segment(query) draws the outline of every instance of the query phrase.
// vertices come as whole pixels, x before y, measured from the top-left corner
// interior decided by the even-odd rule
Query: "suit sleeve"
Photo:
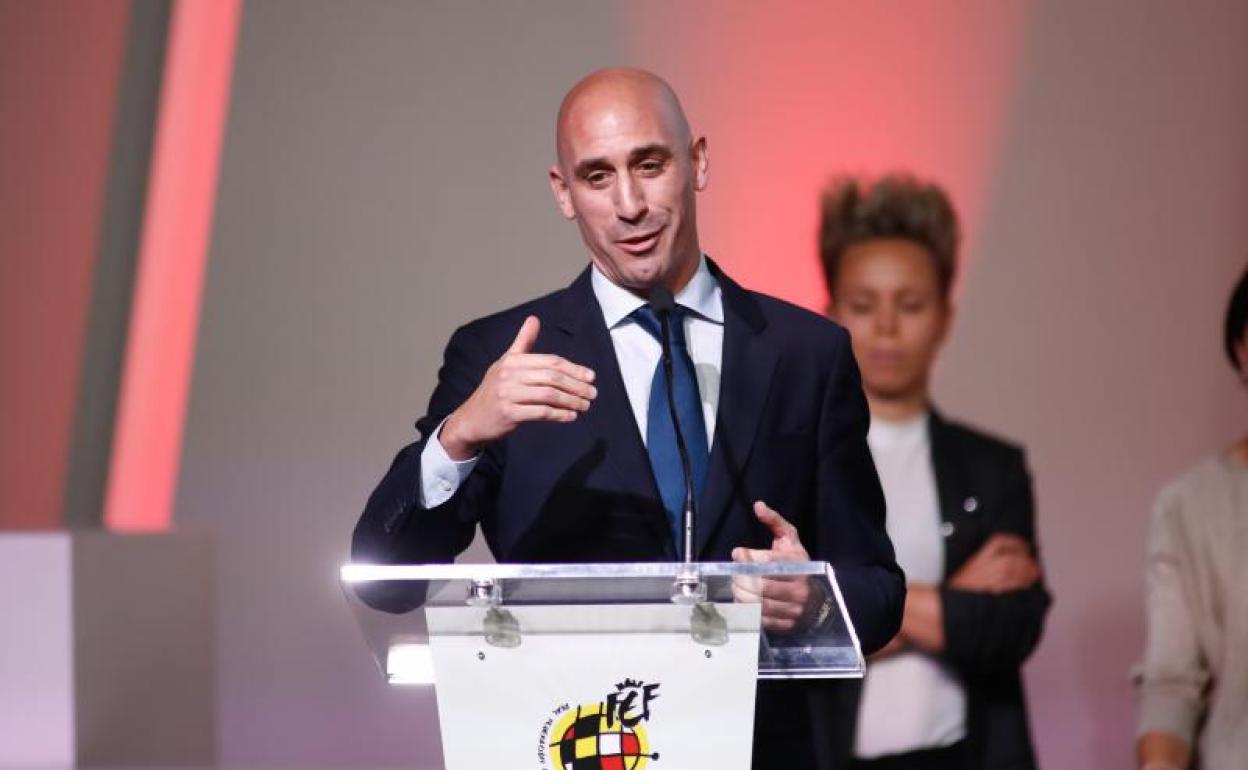
[[[870,654],[887,643],[899,630],[904,606],[905,582],[885,528],[885,501],[866,440],[869,414],[847,334],[840,330],[840,339],[821,412],[818,451],[817,525],[813,556],[831,562],[864,654]]]
[[[992,594],[964,591],[942,586],[943,626],[946,645],[945,656],[965,677],[979,678],[1017,671],[1037,646],[1050,602],[1050,597],[1042,579],[1027,589],[1001,594]],[[1004,476],[1004,490],[1000,505],[1000,517],[994,524],[997,530],[1019,535],[1031,545],[1033,558],[1040,559],[1036,543],[1032,486],[1022,451],[1015,450]]]
[[[426,443],[442,421],[470,395],[480,382],[493,359],[467,326],[456,331],[447,346],[435,389],[426,414],[416,424],[420,439],[402,449],[370,497],[354,531],[352,542],[352,559],[357,562],[381,564],[433,563],[451,561],[471,543],[477,523],[493,510],[501,461],[496,447],[485,450],[476,466],[452,496],[440,505],[425,510],[420,504],[421,456]]]

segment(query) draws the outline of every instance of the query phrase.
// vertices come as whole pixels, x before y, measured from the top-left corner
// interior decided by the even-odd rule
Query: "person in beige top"
[[[1156,504],[1148,552],[1146,605],[1147,635],[1144,657],[1136,677],[1139,710],[1137,753],[1143,770],[1228,770],[1248,767],[1248,493],[1248,440],[1247,436],[1230,449],[1199,463],[1162,489]],[[1233,367],[1248,382],[1248,272],[1243,274],[1232,296],[1225,323],[1225,349]]]

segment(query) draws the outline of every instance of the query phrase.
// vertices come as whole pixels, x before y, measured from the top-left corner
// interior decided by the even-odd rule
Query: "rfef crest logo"
[[[558,707],[542,727],[539,748],[539,761],[552,770],[644,770],[649,762],[659,760],[659,753],[652,750],[648,729],[652,713],[651,706],[658,697],[659,684],[625,679],[600,701],[576,706],[565,704]]]

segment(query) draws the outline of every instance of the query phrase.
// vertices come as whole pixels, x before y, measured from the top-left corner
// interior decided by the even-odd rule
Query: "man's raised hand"
[[[469,459],[487,445],[505,436],[522,423],[537,421],[570,422],[587,409],[598,393],[593,384],[595,373],[589,368],[572,363],[557,355],[532,353],[540,328],[540,320],[534,316],[527,316],[509,349],[488,368],[480,384],[464,403],[446,419],[438,439],[449,456],[456,461]]]
[[[790,632],[798,629],[810,614],[819,595],[811,589],[807,577],[777,578],[773,577],[763,578],[739,576],[733,579],[732,588],[734,597],[738,602],[762,603],[762,625],[764,629],[783,632]],[[754,514],[771,532],[773,539],[770,549],[733,548],[732,561],[743,563],[798,562],[811,560],[801,541],[797,529],[781,515],[761,501],[755,501]]]

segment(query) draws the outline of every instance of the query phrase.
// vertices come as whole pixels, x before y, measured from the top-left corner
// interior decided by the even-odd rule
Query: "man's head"
[[[597,71],[578,82],[565,96],[557,117],[557,162],[549,171],[551,186],[563,216],[576,221],[594,264],[614,283],[644,295],[660,283],[675,292],[694,274],[700,254],[696,227],[695,192],[705,188],[708,162],[705,138],[693,136],[678,99],[669,85],[658,77],[641,69],[614,68]]]
[[[839,180],[830,187],[823,198],[820,247],[829,295],[829,315],[850,331],[865,390],[873,399],[892,400],[926,399],[929,372],[951,321],[950,292],[955,270],[959,233],[957,218],[945,193],[937,186],[919,182],[907,176],[887,176],[866,188],[854,179]]]

